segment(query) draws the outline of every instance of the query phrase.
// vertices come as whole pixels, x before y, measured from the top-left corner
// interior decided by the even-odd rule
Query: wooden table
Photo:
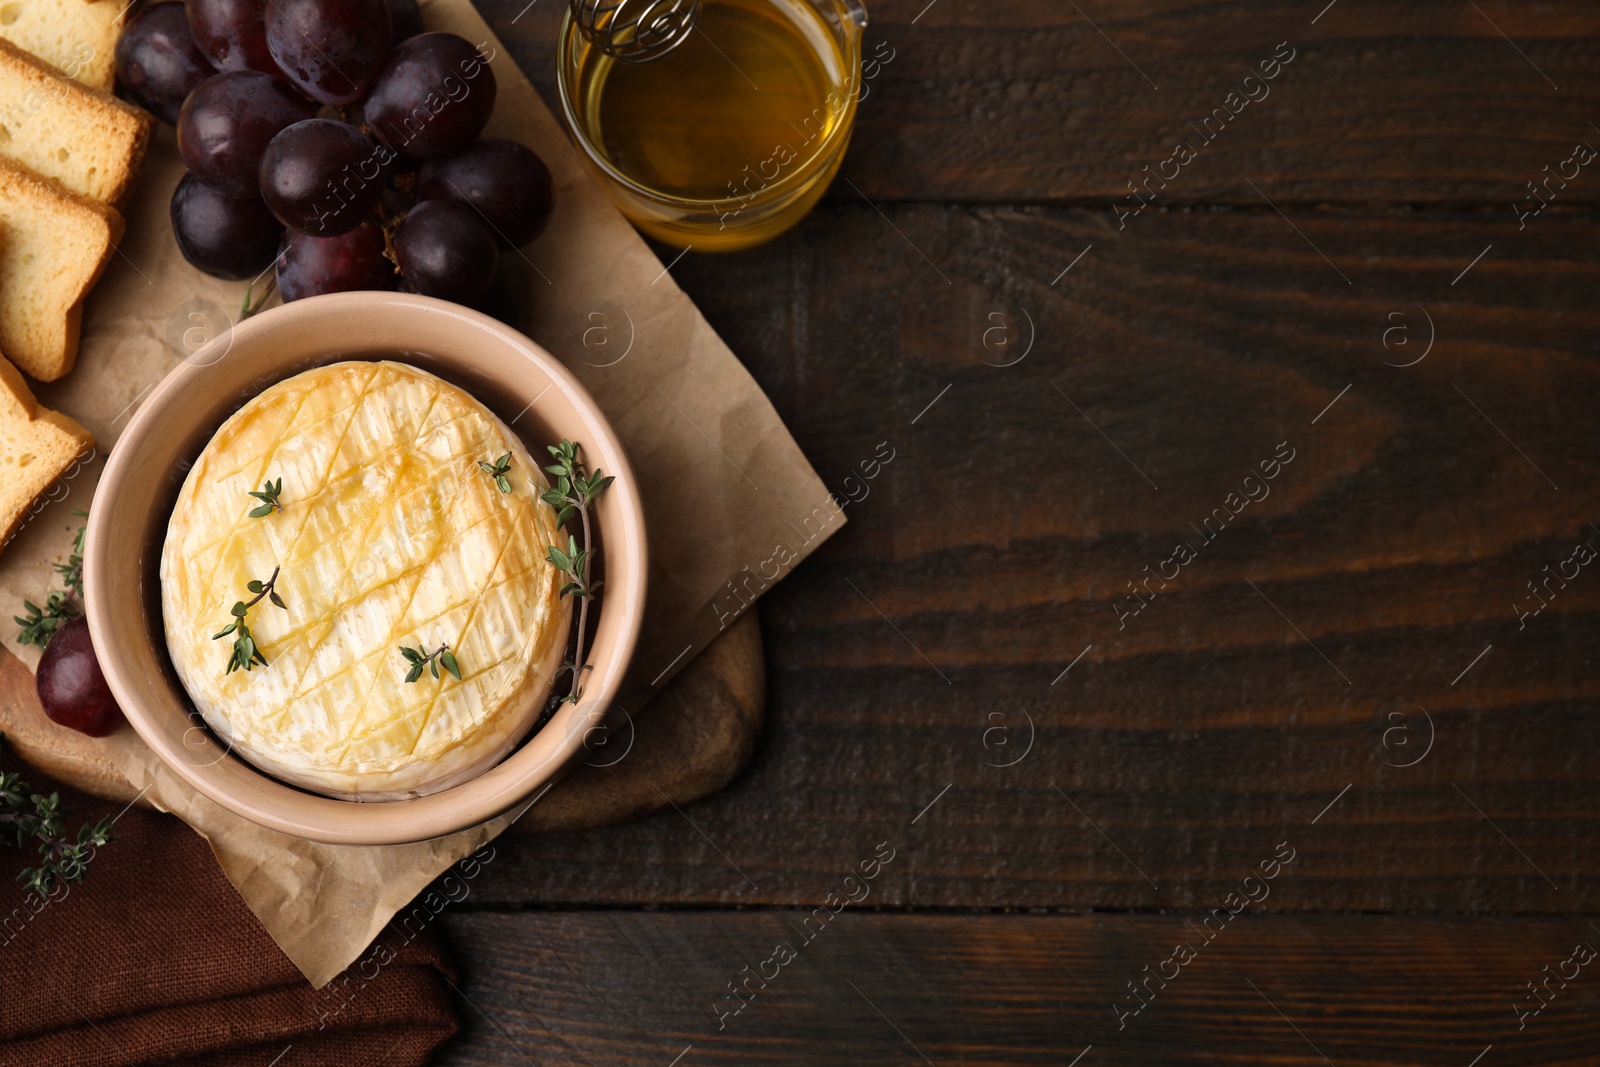
[[[852,524],[762,603],[770,673],[769,727],[751,769],[717,797],[616,829],[509,841],[445,922],[463,966],[470,1031],[441,1061],[448,1064],[964,1064],[1572,1064],[1600,1062],[1600,973],[1574,946],[1600,946],[1600,772],[1600,568],[1583,562],[1599,544],[1600,162],[1574,162],[1574,144],[1600,145],[1600,10],[1587,0],[1273,0],[1196,3],[1177,0],[874,0],[867,48],[894,56],[872,81],[841,181],[802,227],[767,247],[726,259],[688,255],[671,272],[756,375],[827,483],[837,489],[884,445],[894,457],[848,508]],[[549,99],[558,0],[481,0],[483,11]],[[1272,81],[1245,77],[1277,57]]]

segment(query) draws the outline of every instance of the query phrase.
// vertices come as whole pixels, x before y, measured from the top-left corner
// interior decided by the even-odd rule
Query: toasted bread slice
[[[71,371],[77,356],[82,301],[109,261],[125,228],[121,215],[107,204],[72,194],[59,184],[0,158],[0,353],[37,380],[54,381]]]
[[[0,155],[57,181],[74,193],[120,206],[130,192],[144,158],[155,120],[147,113],[102,92],[88,89],[8,42],[0,41],[0,127],[8,136],[0,136]]]
[[[120,0],[68,3],[63,0],[3,0],[0,4],[0,36],[93,89],[111,92],[114,80],[114,52],[129,4]]]
[[[0,358],[0,547],[4,546],[27,519],[33,505],[70,466],[93,446],[93,436],[84,428],[61,414],[40,407],[17,370]]]

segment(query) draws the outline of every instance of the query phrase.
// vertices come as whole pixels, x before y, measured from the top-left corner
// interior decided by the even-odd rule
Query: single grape
[[[329,105],[347,105],[364,97],[391,50],[391,30],[387,0],[271,0],[267,7],[265,23],[267,43],[273,60],[294,85],[316,100]]]
[[[117,43],[114,55],[117,87],[121,96],[151,112],[167,124],[175,124],[182,104],[191,91],[215,72],[191,36],[183,5],[175,1],[149,4],[128,22]]]
[[[423,32],[423,25],[418,0],[388,0],[392,31],[392,41],[397,43]]]
[[[37,668],[36,687],[40,702],[47,716],[57,723],[96,738],[112,734],[125,719],[109,688],[96,657],[87,620],[80,616],[61,626],[50,639]]]
[[[296,123],[277,134],[267,147],[260,164],[260,185],[265,203],[285,226],[312,236],[331,237],[351,230],[370,214],[384,187],[383,164],[393,156],[350,124],[330,119],[315,118]]]
[[[175,190],[170,207],[172,226],[179,249],[191,265],[212,276],[228,280],[242,280],[255,277],[271,265],[278,248],[283,228],[259,196],[244,198],[224,197],[189,175],[185,175]]]
[[[213,76],[196,88],[184,103],[177,122],[178,145],[185,162],[195,177],[225,196],[242,197],[258,195],[260,160],[269,142],[281,129],[315,115],[315,106],[284,83],[264,73],[253,71],[228,71]]]
[[[408,290],[468,305],[478,304],[488,291],[495,277],[498,266],[498,251],[493,233],[472,208],[447,201],[424,201],[409,213],[396,230],[394,241],[398,263]]]
[[[453,155],[426,161],[420,171],[419,192],[420,199],[452,201],[474,207],[492,227],[502,248],[515,248],[536,239],[544,231],[552,211],[554,191],[551,174],[541,158],[526,146],[511,140],[485,138],[474,142]]]
[[[381,229],[371,224],[364,224],[341,235],[330,238],[313,237],[290,230],[286,232],[277,268],[278,288],[284,302],[327,293],[363,290],[396,290],[399,282],[393,263],[384,255],[385,243]]]
[[[420,34],[400,43],[376,79],[365,103],[365,115],[373,136],[393,151],[418,160],[449,154],[462,148],[477,137],[493,112],[496,95],[496,77],[480,53],[466,40],[453,34],[435,32]]]
[[[275,75],[281,74],[267,46],[264,18],[267,0],[186,0],[185,5],[193,38],[212,64],[219,70],[254,70]]]

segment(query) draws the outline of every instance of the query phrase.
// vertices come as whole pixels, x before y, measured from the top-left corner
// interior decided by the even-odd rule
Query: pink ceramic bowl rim
[[[100,480],[87,526],[84,572],[86,610],[94,645],[108,684],[133,728],[172,771],[203,795],[249,821],[293,836],[349,845],[395,844],[432,839],[483,823],[542,793],[576,760],[617,695],[637,643],[644,607],[648,553],[640,492],[620,440],[590,395],[560,361],[524,335],[496,320],[452,303],[409,294],[365,292],[311,297],[258,314],[206,345],[167,375],[146,398],[115,445]],[[607,584],[582,703],[564,703],[551,720],[497,765],[470,780],[430,796],[395,801],[360,803],[318,796],[273,779],[227,751],[203,724],[167,660],[157,593],[152,595],[170,507],[188,464],[225,418],[265,386],[306,369],[346,359],[391,359],[423,367],[471,391],[511,424],[535,406],[548,431],[581,443],[589,469],[602,468],[617,478],[597,507]],[[537,461],[547,442],[520,431]]]

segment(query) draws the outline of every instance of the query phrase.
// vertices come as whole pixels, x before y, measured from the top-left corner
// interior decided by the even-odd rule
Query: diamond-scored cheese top
[[[186,689],[208,723],[235,752],[280,778],[322,793],[380,799],[435,791],[476,773],[504,756],[537,718],[565,648],[571,608],[560,596],[561,574],[545,560],[546,546],[558,543],[554,511],[538,497],[549,486],[521,443],[476,399],[431,374],[393,362],[345,362],[306,372],[261,392],[223,425],[190,471],[174,508],[161,561],[161,593],[169,652]],[[214,640],[252,580],[267,581],[276,567],[283,609],[263,598],[245,619],[267,665],[226,673],[232,637]],[[448,644],[464,677],[404,681],[411,664],[398,652],[401,644],[431,652]],[[281,481],[281,510],[252,519],[263,483]],[[508,495],[477,465],[512,455]]]

